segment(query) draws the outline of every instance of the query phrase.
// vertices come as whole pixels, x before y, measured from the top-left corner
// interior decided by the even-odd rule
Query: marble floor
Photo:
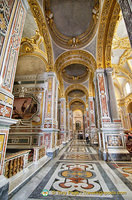
[[[132,162],[111,162],[107,163],[99,158],[96,148],[88,145],[82,140],[74,140],[68,145],[62,149],[58,156],[47,163],[40,171],[11,198],[11,200],[38,200],[42,199],[51,200],[80,200],[80,198],[83,200],[91,199],[91,200],[95,199],[96,200],[101,199],[108,200],[106,199],[115,200],[132,200]]]

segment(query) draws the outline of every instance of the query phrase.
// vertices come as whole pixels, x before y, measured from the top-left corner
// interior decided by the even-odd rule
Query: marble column
[[[105,70],[103,69],[97,69],[95,74],[96,78],[96,92],[95,90],[97,100],[98,102],[99,109],[98,116],[99,120],[98,118],[100,125],[98,126],[102,127],[103,125],[103,123],[110,122],[111,122],[109,109],[108,100],[109,100],[108,97],[107,83],[106,79]]]
[[[91,144],[98,144],[97,132],[95,120],[95,107],[94,96],[93,98],[92,96],[88,98],[89,112],[89,130],[91,142]]]
[[[85,113],[85,122],[84,120],[85,124],[85,134],[88,130],[88,126],[87,117],[88,108],[87,107],[84,113]]]
[[[130,0],[118,0],[118,2],[122,11],[124,19],[126,26],[126,27],[128,34],[131,45],[132,47],[132,1]]]
[[[45,111],[44,128],[45,135],[43,136],[46,138],[44,138],[47,145],[46,147],[47,149],[46,153],[49,157],[53,157],[57,154],[55,153],[58,152],[57,141],[58,129],[57,115],[58,93],[58,81],[54,72],[47,72],[46,74],[46,78],[48,83],[48,87],[46,96]]]
[[[59,99],[60,103],[60,132],[63,145],[65,145],[66,144],[68,139],[66,133],[66,99],[63,97]]]
[[[109,101],[110,107],[111,119],[113,122],[120,121],[119,119],[118,112],[117,103],[115,93],[114,85],[113,81],[112,76],[113,69],[111,68],[107,68],[106,70],[108,85]]]
[[[1,4],[0,15],[1,26],[0,33],[0,53],[1,57],[0,62],[0,175],[2,175],[4,171],[4,162],[6,151],[7,142],[9,131],[10,125],[14,124],[18,121],[16,120],[11,119],[12,113],[13,104],[14,96],[12,95],[12,91],[16,69],[21,39],[25,20],[28,7],[27,1],[25,0],[11,0],[13,1],[2,0],[0,4]],[[0,176],[0,199],[4,199],[4,200],[8,199],[8,193],[7,195],[8,187],[8,181],[2,176]]]
[[[113,102],[110,96],[114,95],[114,89],[112,85],[112,81],[111,70],[109,69],[97,69],[95,73],[95,82],[96,88],[95,86],[96,100],[96,106],[98,106],[98,114],[97,112],[99,122],[98,123],[98,127],[99,147],[100,153],[101,153],[105,161],[106,159],[111,160],[130,160],[130,156],[128,151],[125,148],[124,142],[123,129],[120,120],[112,120],[114,117],[114,119],[118,117],[117,114],[111,109],[114,109],[112,103],[113,105]],[[110,111],[113,112],[111,116]]]
[[[66,128],[68,136],[68,141],[70,141],[70,120],[69,107],[67,107],[66,121]]]
[[[74,138],[73,137],[73,111],[71,110],[69,110],[69,127],[70,135],[70,139]]]
[[[89,110],[90,109],[86,108],[86,119],[87,127],[86,131],[89,132],[89,124],[90,126],[89,119]]]

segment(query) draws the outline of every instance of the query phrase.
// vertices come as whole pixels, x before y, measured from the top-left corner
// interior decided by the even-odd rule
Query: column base
[[[94,145],[98,145],[98,139],[97,128],[92,128],[89,132],[91,136],[91,144]]]
[[[108,160],[112,161],[112,160],[116,161],[114,160],[119,161],[131,161],[131,157],[129,152],[125,149],[120,149],[122,150],[116,149],[118,150],[114,149],[116,150],[110,150],[109,148],[108,153]]]
[[[7,178],[2,175],[0,177],[0,200],[8,200],[8,195],[9,183]]]
[[[67,142],[62,142],[63,146],[66,146]]]
[[[57,147],[55,151],[56,157],[58,155],[59,151],[59,147]]]
[[[51,158],[54,158],[56,155],[56,149],[50,149],[46,151],[46,155]]]
[[[129,152],[125,149],[113,149],[115,150],[111,149],[113,150],[108,150],[108,152],[99,151],[99,154],[100,158],[101,158],[105,161],[131,161],[131,157]]]
[[[59,147],[58,147],[54,149],[47,150],[46,155],[51,158],[53,158],[57,156],[59,152]]]

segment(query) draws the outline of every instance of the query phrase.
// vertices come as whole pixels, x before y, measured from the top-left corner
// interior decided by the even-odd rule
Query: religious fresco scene
[[[0,0],[0,200],[38,200],[42,199],[53,200],[100,200],[131,200],[132,192],[132,19],[132,4],[131,0],[29,0]]]

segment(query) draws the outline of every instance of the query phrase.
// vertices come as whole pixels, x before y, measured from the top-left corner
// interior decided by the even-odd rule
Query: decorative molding
[[[42,35],[44,39],[45,45],[47,51],[48,61],[48,67],[47,71],[53,71],[53,54],[51,40],[48,30],[46,23],[45,18],[41,9],[37,1],[38,0],[28,0],[28,2],[30,6],[30,8],[37,24],[39,29],[40,34]]]
[[[111,67],[111,57],[112,43],[115,30],[116,26],[116,23],[117,25],[119,18],[120,20],[120,7],[118,3],[116,1],[115,6],[113,2],[113,6],[114,5],[113,11],[111,15],[111,20],[110,18],[109,26],[107,34],[107,38],[105,50],[105,68]]]
[[[71,91],[76,89],[81,90],[85,93],[86,97],[86,102],[88,99],[88,94],[89,96],[87,88],[84,86],[80,84],[73,84],[71,85],[66,89],[65,94],[67,100],[68,98],[68,93],[71,92]]]
[[[69,51],[65,52],[59,56],[55,63],[55,67],[54,68],[56,72],[57,76],[57,77],[59,81],[60,87],[61,85],[60,90],[61,96],[65,97],[64,96],[64,87],[62,75],[61,73],[63,69],[67,66],[71,64],[76,64],[74,63],[81,64],[87,67],[90,72],[94,72],[96,69],[96,62],[94,58],[91,54],[92,53],[87,52],[83,50],[72,50],[74,51]]]
[[[117,0],[104,0],[104,4],[102,10],[102,11],[99,28],[97,42],[97,68],[102,68],[111,67],[111,49],[113,36],[117,21],[119,19],[119,15],[120,11],[119,4],[115,1]]]
[[[70,107],[73,103],[77,101],[83,104],[84,105],[84,109],[86,109],[86,104],[82,99],[78,98],[76,98],[72,99],[69,103],[69,107],[68,107],[70,110]]]
[[[63,34],[59,31],[55,23],[54,18],[54,13],[52,13],[50,6],[50,0],[44,0],[44,1],[43,5],[46,16],[47,23],[49,27],[50,32],[52,36],[52,37],[57,44],[62,47],[68,49],[74,49],[82,47],[89,43],[93,38],[94,37],[97,30],[99,18],[100,8],[101,1],[99,0],[95,0],[94,3],[94,7],[92,11],[92,19],[89,26],[86,30],[86,31],[81,34],[77,36],[70,37]]]

